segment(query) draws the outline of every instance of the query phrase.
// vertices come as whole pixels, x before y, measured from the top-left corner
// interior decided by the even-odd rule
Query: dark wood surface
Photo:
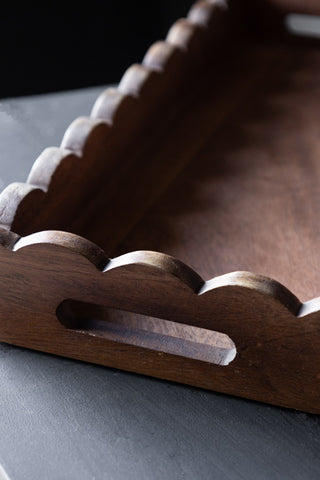
[[[317,285],[317,249],[319,233],[315,207],[319,203],[318,184],[319,171],[318,104],[319,43],[291,38],[274,27],[267,38],[252,31],[249,10],[227,9],[222,2],[198,2],[185,19],[177,20],[164,41],[151,46],[141,65],[130,66],[117,88],[106,90],[95,103],[91,116],[76,119],[65,133],[61,146],[45,149],[33,166],[27,182],[11,184],[0,195],[2,314],[0,338],[8,343],[146,374],[319,414],[319,305]],[[71,233],[58,233],[56,228],[74,232],[98,243],[103,249]],[[22,290],[27,281],[29,292]],[[117,255],[110,262],[108,254]]]
[[[188,165],[181,171],[117,248],[114,253],[119,254],[146,248],[167,253],[191,264],[194,269],[206,278],[237,270],[247,270],[269,276],[281,282],[305,302],[319,295],[318,274],[318,255],[320,232],[316,206],[320,200],[320,149],[317,99],[320,95],[320,46],[254,46],[246,51],[246,63],[237,74],[237,91],[241,93],[231,115],[216,129],[214,124],[217,100],[214,92],[199,102],[172,134],[176,142],[183,141],[178,154],[188,159]],[[207,134],[199,146],[199,133],[192,121],[201,118],[204,122],[200,129]],[[230,78],[230,91],[234,86],[233,77]]]
[[[216,393],[50,355],[0,343],[0,425],[0,463],[11,480],[32,480],[36,478],[82,480],[90,478],[120,480],[127,478],[143,480],[170,478],[174,479],[265,480],[273,479],[318,480],[320,473],[319,447],[320,443],[320,425],[318,416],[288,410]],[[100,89],[0,102],[0,131],[5,138],[16,138],[16,142],[1,142],[2,179],[4,183],[25,178],[36,155],[47,145],[58,144],[64,129],[71,119],[78,115],[87,114]],[[23,288],[28,291],[27,282]]]

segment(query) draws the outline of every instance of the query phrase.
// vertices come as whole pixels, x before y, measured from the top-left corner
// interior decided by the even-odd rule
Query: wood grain
[[[116,88],[106,90],[95,103],[90,117],[77,118],[67,130],[60,147],[49,147],[38,157],[25,184],[12,184],[0,194],[1,258],[0,339],[4,342],[185,383],[287,407],[320,413],[319,295],[317,262],[319,230],[317,216],[320,142],[318,132],[318,110],[320,58],[317,41],[291,38],[283,29],[284,11],[267,2],[259,15],[249,2],[234,3],[199,1],[185,19],[177,20],[164,40],[151,46],[141,64],[131,65]],[[257,24],[263,15],[263,24],[271,23],[268,38],[264,27],[257,36]]]
[[[303,304],[287,289],[273,280],[246,272],[235,272],[204,282],[201,277],[185,265],[171,257],[154,252],[135,252],[110,260],[91,243],[74,235],[48,231],[22,238],[15,237],[9,242],[4,231],[4,242],[11,247],[0,249],[2,282],[0,336],[2,341],[35,349],[194,385],[288,407],[319,413],[320,365],[319,343],[316,339],[319,333],[319,303],[316,299],[312,304]],[[126,311],[142,314],[143,318],[126,316]],[[16,295],[19,290],[19,303]]]
[[[146,146],[158,141],[162,131],[166,131],[168,123],[176,121],[185,102],[186,96],[193,97],[189,85],[204,69],[207,61],[217,56],[218,42],[230,22],[224,1],[200,2],[191,9],[188,19],[180,19],[170,29],[166,41],[158,42],[149,49],[141,65],[135,64],[127,69],[117,88],[107,89],[98,99],[93,108],[91,116],[76,119],[66,131],[60,147],[46,149],[36,161],[25,184],[11,184],[0,194],[0,226],[23,235],[44,229],[63,229],[87,236],[92,218],[99,215],[99,211],[114,201],[114,186],[122,182],[122,171],[129,172],[137,162],[144,163]],[[98,241],[93,232],[93,240]],[[218,23],[219,29],[213,28]]]

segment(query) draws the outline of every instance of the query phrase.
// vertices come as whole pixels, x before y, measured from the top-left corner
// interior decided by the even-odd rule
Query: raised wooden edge
[[[248,272],[234,272],[205,281],[193,269],[176,259],[158,252],[135,251],[110,260],[96,244],[76,235],[59,231],[44,231],[23,237],[0,229],[1,285],[1,304],[0,340],[10,344],[166,379],[269,403],[320,414],[320,380],[319,325],[320,298],[303,303],[290,291],[275,280]]]
[[[63,247],[86,258],[100,271],[106,274],[112,270],[130,265],[148,265],[175,277],[183,284],[187,286],[197,295],[204,295],[211,291],[224,286],[238,286],[249,291],[255,291],[273,298],[294,315],[299,318],[305,317],[320,311],[320,296],[303,303],[286,287],[272,278],[246,271],[237,271],[225,274],[205,281],[192,268],[175,258],[159,252],[149,251],[134,251],[112,259],[108,258],[101,248],[84,238],[67,232],[57,231],[43,231],[23,237],[8,231],[0,229],[0,245],[14,252],[33,245],[44,244]]]
[[[197,43],[202,32],[214,29],[219,25],[219,18],[227,9],[227,3],[223,0],[200,0],[192,7],[185,19],[179,19],[170,29],[165,41],[157,42],[150,47],[145,56],[141,65],[136,64],[129,67],[123,76],[117,88],[108,88],[97,99],[93,107],[90,117],[81,117],[73,121],[66,131],[60,147],[52,147],[45,149],[35,161],[28,177],[26,183],[13,183],[6,187],[0,195],[0,227],[9,230],[20,231],[19,226],[14,224],[15,219],[21,209],[21,216],[29,215],[29,210],[39,211],[53,183],[63,183],[63,176],[58,177],[57,172],[62,171],[69,162],[73,162],[71,168],[80,167],[87,146],[94,137],[97,129],[108,129],[108,138],[112,137],[114,126],[122,122],[127,115],[129,107],[133,101],[135,110],[139,107],[134,100],[143,101],[155,76],[165,73],[172,63],[176,62],[177,56],[184,56],[184,63],[188,62],[188,57]],[[90,168],[94,168],[94,159],[91,158]],[[65,189],[67,185],[61,184],[61,189]]]

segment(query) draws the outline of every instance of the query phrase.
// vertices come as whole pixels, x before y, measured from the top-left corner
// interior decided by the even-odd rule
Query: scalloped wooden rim
[[[97,270],[105,274],[112,270],[130,265],[143,265],[155,268],[165,273],[175,277],[197,295],[205,295],[222,287],[239,287],[256,292],[274,299],[297,318],[304,318],[320,311],[320,296],[303,303],[286,287],[272,278],[246,271],[237,271],[218,276],[205,281],[196,271],[181,261],[171,256],[159,252],[149,251],[135,251],[110,259],[100,247],[86,239],[77,235],[66,232],[52,230],[39,232],[23,237],[0,229],[0,245],[14,252],[36,245],[52,245],[68,249],[84,257],[95,266]]]
[[[112,130],[127,103],[143,98],[144,92],[153,76],[161,74],[168,68],[168,64],[175,60],[176,55],[187,55],[194,39],[199,33],[207,28],[217,10],[225,10],[228,6],[224,0],[200,0],[192,6],[186,18],[177,20],[170,29],[165,40],[156,42],[149,48],[144,57],[141,64],[133,64],[125,72],[117,87],[107,88],[96,100],[89,117],[79,117],[70,124],[63,137],[60,147],[50,147],[45,149],[35,161],[26,182],[22,183],[16,182],[7,186],[0,194],[0,227],[10,230],[12,226],[20,205],[31,192],[38,190],[46,194],[50,189],[51,181],[58,167],[71,155],[76,155],[81,162],[83,152],[87,143],[97,127],[104,125]]]
[[[90,117],[79,117],[72,122],[64,134],[60,147],[50,147],[45,149],[35,161],[25,183],[13,183],[6,187],[0,195],[0,244],[13,252],[35,244],[51,244],[69,249],[84,256],[100,270],[104,272],[130,264],[143,264],[155,267],[177,277],[199,296],[223,286],[237,286],[262,293],[275,299],[299,319],[320,311],[320,296],[303,303],[287,288],[273,279],[249,272],[233,272],[204,281],[196,272],[179,260],[161,253],[144,251],[132,252],[110,260],[97,245],[79,236],[70,233],[58,231],[42,231],[23,237],[9,231],[21,202],[32,192],[38,190],[46,194],[50,188],[51,180],[60,164],[71,156],[77,156],[81,162],[82,154],[89,139],[96,128],[102,125],[112,129],[126,104],[142,97],[150,78],[163,72],[175,56],[188,53],[193,40],[197,34],[207,28],[217,9],[223,10],[227,8],[226,0],[201,0],[192,6],[186,18],[177,20],[170,29],[165,40],[154,43],[145,54],[141,65],[135,64],[129,67],[124,74],[117,88],[107,88],[97,99],[92,109]]]

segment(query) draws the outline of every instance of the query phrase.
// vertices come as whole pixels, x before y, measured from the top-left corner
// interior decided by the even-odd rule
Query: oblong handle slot
[[[228,335],[218,332],[184,324],[110,308],[72,300],[64,300],[57,309],[57,316],[61,324],[68,329],[73,329],[84,334],[99,336],[111,340],[138,346],[165,353],[169,353],[223,366],[227,365],[236,357],[236,348],[234,343]]]

